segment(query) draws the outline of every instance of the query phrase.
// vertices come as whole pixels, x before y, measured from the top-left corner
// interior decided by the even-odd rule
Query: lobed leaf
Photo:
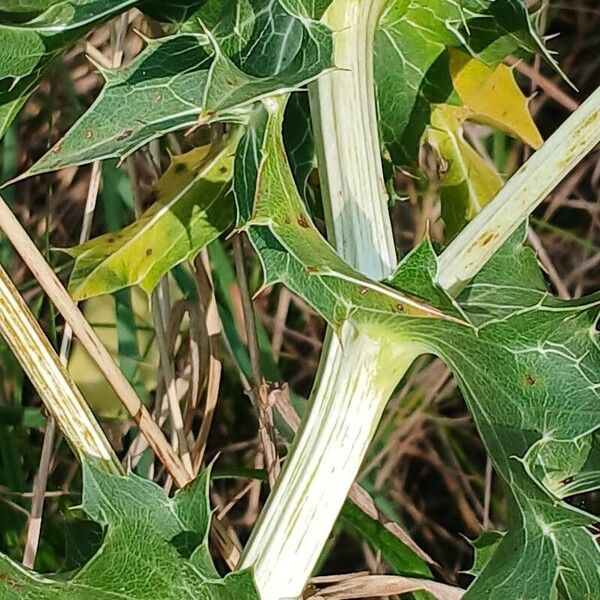
[[[147,48],[126,68],[115,71],[103,71],[107,83],[95,103],[62,139],[24,175],[30,175],[110,157],[124,157],[148,142],[168,132],[218,120],[243,121],[248,107],[260,98],[305,84],[324,70],[332,67],[332,36],[328,29],[314,20],[291,13],[288,5],[294,3],[281,0],[245,0],[238,12],[236,3],[207,2],[182,25],[182,33],[155,40],[149,40]]]
[[[580,472],[589,455],[594,434],[600,427],[599,378],[600,350],[596,328],[600,302],[598,295],[576,302],[559,301],[548,292],[532,252],[523,245],[524,234],[522,230],[511,239],[459,298],[459,304],[477,328],[471,332],[441,325],[433,330],[429,324],[407,323],[406,333],[423,341],[451,367],[458,380],[472,415],[497,471],[511,497],[509,528],[489,562],[467,594],[467,598],[501,598],[518,592],[520,598],[573,598],[592,599],[600,586],[599,551],[589,529],[595,518],[563,502],[560,487]],[[428,248],[432,262],[436,255]],[[404,278],[402,289],[406,289],[408,280]]]
[[[138,285],[149,295],[162,277],[178,264],[197,255],[199,251],[226,230],[233,220],[233,203],[229,195],[234,155],[239,136],[235,131],[226,142],[215,146],[196,149],[184,155],[174,157],[171,165],[157,184],[158,200],[140,218],[120,231],[108,233],[75,248],[64,250],[76,259],[69,284],[69,291],[76,300],[82,300],[134,285]]]
[[[78,600],[82,598],[138,600],[156,598],[175,600],[198,598],[205,600],[251,600],[258,597],[250,571],[233,572],[222,579],[213,565],[208,549],[208,533],[210,518],[208,499],[209,473],[204,471],[187,489],[177,492],[171,500],[156,484],[134,475],[120,476],[106,474],[90,464],[84,464],[84,484],[83,509],[90,518],[105,529],[103,544],[85,565],[67,577],[56,578],[27,571],[7,557],[0,555],[0,597],[4,600],[52,600],[58,597],[67,600]]]
[[[298,195],[288,163],[282,138],[282,127],[285,98],[276,98],[256,107],[251,118],[251,124],[240,144],[234,168],[234,190],[238,211],[238,222],[248,233],[258,251],[264,267],[265,285],[281,282],[302,293],[307,289],[311,289],[311,299],[319,304],[319,310],[335,328],[350,318],[357,322],[369,322],[374,318],[383,321],[399,313],[418,314],[434,318],[458,318],[454,315],[449,316],[417,299],[371,281],[342,260],[332,247],[327,244],[312,222]],[[294,260],[302,256],[302,261]]]

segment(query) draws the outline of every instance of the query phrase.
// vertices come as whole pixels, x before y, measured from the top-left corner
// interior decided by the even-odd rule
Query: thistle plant
[[[43,4],[26,20],[18,3],[8,5],[6,24],[0,24],[0,51],[5,87],[0,96],[0,122],[8,126],[54,57],[92,28],[133,7],[162,24],[163,37],[145,40],[144,50],[126,66],[114,71],[98,65],[106,83],[95,102],[55,146],[18,179],[109,158],[125,159],[139,148],[171,133],[219,124],[221,135],[210,144],[176,157],[157,185],[158,201],[126,228],[65,251],[75,259],[68,290],[77,301],[139,285],[149,297],[174,266],[191,261],[220,235],[247,236],[263,268],[263,289],[281,283],[320,313],[329,326],[308,410],[235,571],[221,579],[207,552],[209,470],[195,478],[152,424],[141,429],[181,490],[170,500],[152,482],[120,474],[106,441],[67,376],[51,379],[72,392],[62,403],[44,385],[44,375],[28,370],[58,424],[84,462],[84,511],[107,529],[101,552],[65,582],[26,572],[7,558],[0,559],[0,597],[78,597],[92,589],[95,597],[160,598],[300,598],[353,484],[391,395],[417,357],[431,353],[444,361],[454,374],[508,500],[507,531],[497,536],[464,599],[595,599],[600,591],[599,549],[590,530],[596,519],[564,499],[599,488],[600,360],[597,326],[600,296],[561,301],[550,292],[526,238],[528,216],[600,140],[600,90],[596,91],[544,144],[530,115],[527,102],[505,60],[510,56],[538,55],[559,69],[539,36],[522,0],[244,0],[228,2],[192,0],[168,5],[152,0],[117,3],[83,0]],[[397,257],[389,208],[394,195],[389,173],[399,169],[421,177],[419,156],[427,148],[446,164],[438,185],[447,243],[441,250],[427,237],[403,258]],[[487,125],[521,140],[536,152],[507,183],[462,136],[465,121]],[[327,239],[319,232],[309,208],[307,179],[316,164]],[[2,332],[27,370],[33,351],[18,345],[8,320],[0,319]],[[97,437],[85,446],[70,425],[75,419]],[[17,297],[14,288],[2,285],[3,306]],[[29,51],[15,57],[7,51],[9,41]],[[131,575],[116,571],[131,556]],[[150,570],[153,576],[140,581],[138,574]],[[12,234],[17,251],[25,246]]]

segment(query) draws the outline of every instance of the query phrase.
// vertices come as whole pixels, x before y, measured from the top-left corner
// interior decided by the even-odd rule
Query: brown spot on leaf
[[[90,129],[89,129],[85,131],[85,135],[84,133],[86,139],[91,139],[93,136],[94,135],[92,130]]]
[[[366,295],[368,292],[368,288],[364,287],[360,289],[359,294],[362,296]]]
[[[405,310],[403,305],[399,303],[395,305],[395,308],[396,312],[400,312],[401,314]]]
[[[308,221],[304,215],[301,215],[298,219],[297,221],[299,226],[303,228],[307,228],[309,227],[309,223]]]
[[[528,373],[525,376],[525,381],[528,386],[532,386],[536,383],[536,379],[535,378],[532,374]]]
[[[62,143],[58,143],[60,144],[55,145],[52,150],[52,153],[57,154],[61,152],[62,152],[63,147]]]
[[[312,266],[308,266],[307,265],[306,270],[309,274],[314,274],[319,272],[319,269],[316,267]]]
[[[174,168],[174,173],[176,174],[180,174],[186,170],[186,167],[184,163],[178,162],[180,163],[175,163]]]
[[[146,256],[150,257],[153,253],[153,249],[149,248],[145,251]]]
[[[162,94],[160,93],[156,93],[154,97],[154,100],[158,102],[162,100]]]
[[[129,129],[125,130],[117,136],[116,140],[118,141],[122,141],[129,138],[133,134],[133,130]]]

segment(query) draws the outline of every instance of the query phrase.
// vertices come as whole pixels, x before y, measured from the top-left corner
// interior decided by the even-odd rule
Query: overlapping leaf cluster
[[[268,283],[283,282],[317,309],[338,330],[345,320],[361,331],[388,341],[392,360],[394,347],[413,347],[417,353],[436,353],[450,366],[458,380],[479,432],[510,497],[509,529],[465,597],[479,599],[593,598],[600,585],[600,552],[590,530],[595,518],[562,501],[569,493],[590,491],[600,486],[599,436],[600,426],[600,339],[596,327],[600,310],[600,295],[573,302],[560,301],[549,293],[532,251],[523,245],[523,230],[513,236],[456,301],[436,285],[437,257],[427,242],[408,255],[385,285],[369,281],[343,262],[318,234],[299,198],[283,149],[280,113],[272,108],[256,116],[257,127],[241,143],[236,174],[236,196],[250,236],[261,257]],[[249,172],[256,185],[247,187]]]
[[[380,22],[375,45],[375,70],[383,140],[395,165],[408,166],[415,163],[422,134],[431,121],[432,105],[443,104],[461,105],[466,101],[455,89],[451,67],[452,49],[459,50],[491,67],[495,67],[510,54],[522,52],[541,52],[550,59],[546,50],[535,34],[525,4],[519,0],[474,0],[451,2],[444,0],[389,0]]]
[[[436,285],[437,257],[426,243],[405,259],[389,282],[372,282],[346,264],[319,235],[299,197],[282,140],[284,92],[301,86],[333,66],[333,35],[317,21],[330,2],[326,0],[180,0],[171,4],[147,0],[135,4],[167,25],[168,35],[148,42],[144,51],[125,69],[103,72],[107,83],[94,105],[55,147],[28,172],[32,174],[112,156],[122,157],[165,133],[218,120],[236,124],[225,143],[197,161],[198,154],[177,159],[159,187],[159,202],[131,227],[74,251],[77,261],[71,288],[80,299],[139,283],[148,292],[172,266],[192,256],[228,226],[232,219],[231,172],[240,228],[246,229],[263,263],[267,283],[282,282],[313,305],[337,331],[346,324],[390,342],[390,360],[397,345],[440,355],[454,371],[486,446],[511,499],[509,528],[483,566],[467,598],[590,599],[600,587],[599,552],[589,530],[594,518],[563,502],[567,495],[596,489],[600,483],[600,348],[596,327],[600,297],[565,303],[549,295],[532,253],[523,246],[522,234],[514,236],[457,300]],[[478,118],[538,144],[530,121],[513,130],[472,92],[473,83],[507,86],[507,74],[497,63],[518,50],[543,51],[521,0],[389,0],[382,16],[375,46],[375,72],[384,145],[394,166],[414,166],[423,137],[450,161],[466,161],[481,168],[460,137],[463,119]],[[3,597],[79,597],[93,589],[97,597],[179,597],[234,598],[254,597],[249,575],[236,574],[221,582],[209,563],[205,545],[206,522],[190,521],[198,486],[167,502],[150,484],[133,479],[114,479],[87,468],[85,510],[108,528],[103,550],[67,582],[31,575],[6,559],[0,561]],[[0,11],[0,36],[15,43],[1,45],[0,129],[11,120],[50,59],[89,27],[133,4],[82,0],[54,3],[40,1],[25,12],[17,1]],[[486,196],[473,182],[451,164],[447,174],[451,184],[467,185],[467,202]],[[302,152],[302,142],[294,148],[303,161],[295,171],[307,177],[310,152]],[[469,207],[462,204],[455,227],[469,218]],[[526,102],[516,94],[519,115],[526,114]],[[500,185],[498,179],[484,181],[484,188]]]
[[[88,464],[84,464],[84,486],[83,509],[90,518],[104,528],[104,539],[92,558],[74,572],[57,576],[43,576],[27,571],[9,559],[0,555],[0,599],[5,600],[54,600],[58,598],[69,600],[118,598],[132,600],[159,598],[167,600],[201,599],[206,600],[234,600],[258,598],[251,573],[247,571],[235,572],[222,579],[217,572],[210,557],[207,540],[210,521],[208,498],[209,473],[205,472],[187,488],[176,493],[170,500],[157,485],[134,475],[124,476],[109,475]]]
[[[517,0],[450,2],[443,0],[412,0],[401,2],[390,0],[383,12],[375,42],[375,72],[382,138],[392,164],[418,173],[420,150],[424,141],[434,149],[441,163],[435,173],[424,173],[439,179],[443,219],[446,225],[446,235],[449,240],[495,196],[502,184],[499,175],[463,138],[463,123],[467,120],[492,126],[518,138],[536,149],[543,143],[529,114],[526,100],[516,84],[511,69],[500,63],[510,54],[541,53],[553,61],[536,35],[525,5]]]
[[[135,4],[152,17],[160,19],[171,34],[149,41],[146,48],[128,67],[117,70],[102,70],[106,83],[98,99],[61,141],[25,175],[30,175],[110,156],[124,157],[143,144],[170,131],[213,121],[245,122],[248,111],[257,99],[302,85],[333,65],[332,33],[316,21],[330,2],[306,2],[299,0],[246,0],[236,3],[225,3],[214,0],[185,0],[167,4],[145,0]],[[158,201],[134,224],[119,232],[104,236],[70,252],[77,259],[70,286],[74,298],[83,299],[138,284],[149,294],[160,278],[174,266],[195,254],[230,225],[234,205],[228,194],[231,164],[235,150],[235,134],[228,141],[204,152],[200,150],[175,159],[170,170],[157,185]],[[88,16],[106,8],[101,2],[80,2],[60,6],[76,6],[80,12],[86,7]],[[65,16],[47,2],[39,3],[47,7],[46,22],[52,17],[57,24]],[[129,7],[130,2],[111,6],[113,15]],[[77,38],[62,38],[64,44]]]
[[[124,157],[151,140],[169,132],[215,121],[244,122],[246,108],[260,98],[305,84],[324,70],[333,67],[333,44],[331,32],[306,14],[305,7],[300,1],[266,0],[247,0],[232,3],[209,0],[186,5],[184,9],[153,6],[163,18],[186,18],[175,34],[148,41],[146,48],[128,67],[118,70],[102,70],[106,83],[95,103],[59,142],[27,174],[33,174],[110,157]]]
[[[299,86],[332,66],[332,34],[316,21],[330,4],[329,0],[246,0],[234,4],[211,0],[181,0],[168,6],[154,0],[144,0],[138,6],[150,15],[165,22],[172,34],[150,42],[140,56],[126,69],[105,72],[106,84],[98,100],[67,134],[28,174],[33,174],[109,156],[123,156],[166,132],[216,120],[246,123],[255,100]],[[375,71],[384,143],[396,166],[413,166],[422,140],[433,146],[447,164],[441,187],[443,217],[450,237],[494,196],[501,184],[498,174],[462,139],[462,122],[472,118],[502,128],[535,146],[541,141],[527,110],[527,104],[507,67],[494,65],[510,51],[537,48],[527,13],[518,1],[458,3],[436,0],[434,7],[419,0],[402,1],[390,0],[384,8],[375,41]],[[193,184],[180,189],[174,188],[135,225],[114,236],[105,236],[72,253],[77,259],[71,289],[79,300],[140,282],[149,292],[160,276],[210,241],[218,231],[228,227],[232,200],[219,192],[218,199],[209,183],[201,183],[207,172],[198,169]],[[303,186],[312,168],[314,153],[306,104],[298,93],[292,101],[285,132],[297,183]],[[178,220],[183,228],[168,252],[158,252],[140,259],[139,247],[170,238],[167,229]],[[510,119],[487,99],[500,93],[509,109]],[[196,224],[177,216],[192,207]],[[194,235],[193,228],[204,227],[202,235]],[[212,206],[211,215],[203,209]]]

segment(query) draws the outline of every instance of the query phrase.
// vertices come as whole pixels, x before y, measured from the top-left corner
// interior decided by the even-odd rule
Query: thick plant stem
[[[276,600],[299,597],[324,546],[371,441],[390,394],[414,358],[408,350],[392,357],[389,350],[373,338],[355,333],[348,324],[342,331],[341,340],[330,332],[327,338],[311,400],[310,412],[299,433],[284,468],[254,530],[243,558],[243,566],[253,566],[261,600]],[[389,275],[397,263],[380,155],[373,76],[373,39],[383,0],[334,0],[323,19],[336,34],[336,71],[321,78],[309,88],[329,238],[344,258],[365,274],[377,280]]]
[[[396,266],[397,261],[381,162],[373,72],[373,40],[380,12],[384,4],[384,0],[335,0],[323,18],[335,33],[335,60],[338,70],[324,76],[310,86],[309,90],[328,233],[331,242],[345,259],[363,273],[376,280],[384,279]]]
[[[299,597],[313,568],[317,561],[359,468],[396,381],[412,362],[414,355],[404,354],[407,363],[402,363],[377,341],[365,335],[357,335],[347,323],[341,335],[341,344],[330,345],[320,369],[310,412],[299,433],[284,468],[255,528],[243,560],[243,566],[254,566],[256,583],[262,600],[276,600]]]

